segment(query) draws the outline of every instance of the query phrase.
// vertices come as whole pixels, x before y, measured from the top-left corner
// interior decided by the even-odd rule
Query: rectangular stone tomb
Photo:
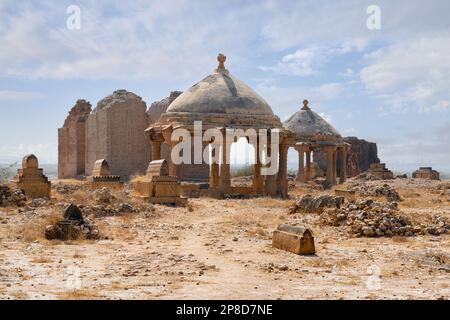
[[[110,188],[119,188],[123,187],[123,183],[119,175],[112,175],[107,161],[103,159],[96,161],[94,165],[93,176],[92,175],[90,186],[93,188],[97,189],[105,187]]]
[[[315,250],[314,239],[310,230],[306,228],[293,226],[283,224],[278,226],[277,230],[273,232],[272,246],[275,248],[294,253],[299,255],[304,254],[314,254]]]
[[[367,172],[368,172],[373,175],[379,179],[383,179],[384,180],[389,179],[393,179],[394,177],[393,172],[386,168],[386,167],[385,163],[373,163],[375,164],[371,164]]]
[[[434,180],[440,180],[440,173],[437,171],[432,169],[432,167],[420,167],[419,169],[413,172],[412,177],[414,178],[418,178]]]
[[[148,168],[146,176],[144,176],[142,180],[136,182],[134,186],[138,194],[145,199],[152,203],[159,204],[169,204],[182,205],[186,203],[187,199],[180,196],[180,183],[177,177],[168,175],[168,166],[166,160],[157,160],[151,162]]]
[[[51,190],[51,184],[47,177],[43,173],[43,169],[38,168],[38,159],[33,155],[28,155],[23,158],[22,165],[22,169],[18,169],[17,175],[13,178],[12,183],[16,185],[18,188],[23,190],[27,198],[33,199],[36,198],[50,198]]]

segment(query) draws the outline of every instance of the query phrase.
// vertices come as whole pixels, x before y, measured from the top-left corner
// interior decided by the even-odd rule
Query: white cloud
[[[369,61],[367,66],[361,70],[360,77],[366,88],[372,93],[379,96],[392,111],[432,111],[447,110],[450,99],[450,63],[450,33],[437,34],[407,39],[396,43],[382,50],[378,50],[368,57]]]
[[[301,108],[303,99],[308,99],[310,102],[310,107],[317,112],[319,112],[321,105],[337,99],[345,92],[345,87],[339,83],[327,83],[317,86],[305,86],[283,87],[279,87],[272,84],[268,85],[263,81],[254,88],[269,102],[277,116],[278,114],[283,121]]]
[[[325,58],[324,54],[324,50],[319,47],[309,47],[311,48],[300,49],[293,53],[283,56],[280,62],[278,62],[275,66],[269,67],[265,66],[261,66],[260,69],[264,71],[272,71],[279,74],[285,75],[304,76],[308,76],[316,74],[318,72],[316,68],[323,64]]]
[[[280,61],[273,66],[261,66],[260,69],[264,71],[270,71],[282,75],[305,76],[310,76],[319,74],[321,70],[320,69],[324,67],[327,62],[336,57],[352,52],[354,49],[354,45],[348,42],[344,42],[337,46],[312,46],[297,50],[293,53],[283,56]],[[358,45],[356,50],[362,50],[367,42],[363,41]],[[345,75],[349,76],[353,74],[353,70],[348,68]]]
[[[32,92],[21,91],[7,90],[0,90],[0,100],[28,100],[39,99],[43,97],[42,93]]]
[[[228,65],[238,64],[242,57],[250,57],[251,48],[246,46],[258,33],[257,17],[249,14],[254,10],[258,10],[258,4],[248,4],[237,10],[225,10],[226,6],[201,2],[196,3],[184,0],[175,0],[169,5],[162,1],[133,1],[133,3],[80,1],[82,21],[80,30],[67,30],[65,22],[68,16],[65,11],[68,4],[63,2],[44,1],[38,5],[11,2],[0,11],[0,40],[2,47],[0,54],[0,75],[13,77],[37,79],[66,79],[70,78],[85,79],[121,78],[134,79],[175,79],[190,77],[198,72],[199,67],[207,67],[212,70],[216,64],[214,57],[219,52],[224,52],[230,57]],[[246,21],[248,27],[242,28],[240,21]]]
[[[340,83],[326,83],[328,84],[324,84],[313,90],[314,91],[325,100],[331,100],[335,99],[343,92],[344,88],[342,84]]]

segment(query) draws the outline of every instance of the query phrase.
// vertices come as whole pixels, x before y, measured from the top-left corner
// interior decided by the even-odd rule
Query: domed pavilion
[[[255,129],[257,133],[259,129],[267,129],[267,141],[270,141],[270,131],[277,128],[280,132],[280,140],[283,144],[283,140],[288,133],[284,130],[280,119],[273,113],[272,109],[266,101],[245,83],[232,75],[224,66],[226,58],[223,54],[219,54],[218,59],[219,65],[212,73],[191,87],[175,99],[158,121],[146,130],[152,144],[152,160],[157,160],[161,158],[161,146],[164,142],[169,145],[171,151],[179,141],[172,141],[172,131],[179,128],[187,129],[193,138],[194,134],[194,121],[202,121],[202,136],[205,131],[211,128],[221,130],[223,138],[223,146],[230,145],[238,140],[226,141],[226,129]],[[259,157],[255,157],[253,186],[245,193],[287,197],[287,144],[280,147],[278,174],[273,176],[261,176],[261,165]],[[235,191],[231,185],[230,164],[224,159],[229,159],[230,148],[221,147],[220,156],[220,163],[211,162],[210,171],[209,188],[217,190],[224,194],[243,193],[242,187]],[[171,175],[177,175],[177,170],[183,170],[181,165],[175,165],[169,160],[169,170]],[[214,140],[202,141],[202,152],[209,144],[214,145]],[[263,151],[258,149],[259,143],[255,143],[255,156]],[[211,156],[215,157],[216,148],[211,148],[212,152]],[[270,150],[270,142],[265,146]],[[189,171],[196,166],[191,165]]]
[[[346,162],[347,153],[350,145],[346,143],[338,131],[318,114],[310,109],[308,100],[304,100],[303,107],[283,123],[284,128],[294,134],[294,138],[291,144],[299,154],[299,163],[297,177],[298,181],[306,182],[312,179],[312,153],[317,152],[325,152],[327,160],[327,168],[326,173],[327,181],[333,185],[337,183],[336,174],[336,167],[337,153],[340,152],[340,157],[345,164]],[[341,166],[339,183],[343,183],[346,178],[346,166]]]

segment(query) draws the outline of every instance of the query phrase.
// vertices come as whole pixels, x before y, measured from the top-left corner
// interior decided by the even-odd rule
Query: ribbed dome
[[[214,73],[208,76],[190,88],[173,101],[165,113],[191,113],[214,114],[253,115],[258,115],[273,116],[274,114],[267,102],[245,83],[231,75],[223,66],[224,58],[223,61],[219,60],[221,63]]]
[[[288,130],[294,133],[297,139],[301,140],[304,139],[318,139],[322,138],[331,139],[340,139],[341,136],[337,130],[326,121],[319,115],[308,107],[308,103],[306,99],[304,102],[304,107],[299,111],[295,113],[287,120],[283,123],[283,127]]]

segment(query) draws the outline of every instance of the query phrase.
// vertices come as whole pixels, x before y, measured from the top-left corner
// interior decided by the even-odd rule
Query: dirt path
[[[199,278],[198,285],[194,286],[190,285],[182,287],[171,295],[171,298],[180,299],[190,298],[194,297],[198,299],[235,299],[242,298],[243,292],[247,296],[256,299],[268,298],[268,293],[256,290],[261,284],[267,281],[267,276],[260,272],[243,267],[241,263],[232,260],[228,257],[217,253],[209,249],[205,245],[205,238],[196,234],[190,233],[184,235],[181,244],[178,248],[179,254],[187,254],[191,253],[195,255],[196,259],[207,265],[216,267],[207,271]],[[210,218],[195,221],[196,224],[213,224],[218,219]]]

